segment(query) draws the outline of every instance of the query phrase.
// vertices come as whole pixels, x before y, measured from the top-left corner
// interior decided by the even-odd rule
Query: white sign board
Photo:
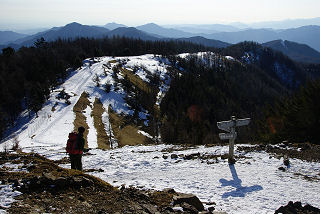
[[[236,131],[235,133],[219,133],[219,137],[222,141],[223,140],[235,139],[237,135]]]
[[[243,119],[237,119],[236,122],[236,126],[245,126],[249,124],[251,119],[250,118],[247,118]]]
[[[230,120],[231,121],[225,121],[217,122],[217,125],[219,129],[229,132],[231,131],[231,128],[234,124],[234,122]]]
[[[233,164],[235,161],[233,157],[234,155],[234,142],[237,136],[237,132],[236,134],[235,129],[238,126],[245,126],[249,124],[251,119],[250,118],[238,119],[237,120],[235,116],[233,116],[232,115],[231,120],[218,122],[217,123],[218,128],[227,132],[229,133],[221,133],[219,134],[219,138],[222,140],[229,140],[229,160],[228,158],[229,163]]]
[[[250,122],[250,118],[246,118],[244,119],[238,119],[233,121],[233,120],[217,122],[217,125],[219,129],[229,132],[231,131],[231,127],[241,126],[245,126],[249,124]]]

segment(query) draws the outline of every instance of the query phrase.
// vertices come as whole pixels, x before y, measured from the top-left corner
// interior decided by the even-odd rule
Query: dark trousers
[[[70,156],[71,165],[71,169],[76,169],[82,171],[82,155],[80,154],[69,154]]]

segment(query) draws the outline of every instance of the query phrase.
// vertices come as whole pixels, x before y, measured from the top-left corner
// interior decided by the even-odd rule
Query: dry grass
[[[133,73],[133,72],[129,70],[124,68],[120,68],[121,73],[125,76],[127,76],[127,77],[130,82],[141,90],[149,94],[152,93],[152,90],[146,82],[145,82],[140,78],[134,74]]]
[[[112,60],[108,61],[108,63],[116,63],[118,61],[116,60]]]
[[[88,148],[87,138],[89,130],[89,127],[86,121],[86,117],[83,113],[83,111],[88,107],[86,106],[90,106],[90,102],[88,99],[88,94],[85,92],[83,92],[74,107],[73,110],[76,116],[75,120],[74,121],[74,131],[77,131],[78,127],[83,126],[85,129],[84,135],[85,143],[85,147]]]
[[[122,116],[118,115],[109,107],[108,109],[109,117],[110,122],[113,130],[114,135],[118,142],[119,147],[121,147],[127,145],[135,145],[144,144],[147,142],[147,138],[145,136],[138,133],[138,129],[135,125],[129,124],[125,124],[125,120]]]
[[[109,142],[107,133],[106,133],[104,124],[102,121],[102,115],[105,111],[101,102],[98,98],[96,98],[94,103],[93,110],[91,114],[94,120],[94,125],[97,131],[97,138],[98,148],[103,149],[110,149],[110,144]]]

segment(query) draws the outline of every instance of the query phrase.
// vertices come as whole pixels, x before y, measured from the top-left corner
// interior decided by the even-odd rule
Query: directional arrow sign
[[[235,139],[237,135],[236,131],[235,133],[219,133],[219,137],[222,141],[223,140]]]
[[[246,119],[241,119],[225,121],[217,122],[217,125],[219,129],[229,132],[231,131],[231,127],[241,126],[245,126],[249,124],[251,119],[249,118],[244,118]]]
[[[249,124],[251,119],[250,118],[247,118],[243,119],[237,119],[236,122],[236,126],[245,126]]]
[[[232,120],[228,121],[224,121],[218,122],[217,123],[218,128],[224,131],[230,132],[231,131],[231,127],[234,126],[234,121],[230,121]]]

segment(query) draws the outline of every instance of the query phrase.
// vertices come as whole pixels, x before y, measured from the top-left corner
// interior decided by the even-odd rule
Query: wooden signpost
[[[232,115],[231,120],[218,122],[217,123],[218,128],[224,131],[229,132],[227,133],[221,133],[219,134],[219,138],[222,140],[229,140],[229,156],[228,161],[230,164],[234,164],[235,163],[234,154],[234,142],[237,136],[237,132],[235,130],[237,126],[245,126],[249,124],[251,119],[250,118],[240,119],[236,119],[236,117]]]

